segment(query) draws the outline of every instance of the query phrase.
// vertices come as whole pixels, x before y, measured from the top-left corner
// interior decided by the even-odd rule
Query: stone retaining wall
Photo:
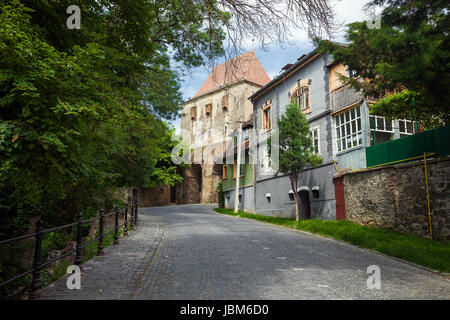
[[[426,238],[430,238],[424,164],[423,160],[417,162],[348,173],[344,174],[344,182],[345,200],[347,220],[361,224],[390,228],[396,231]],[[427,160],[427,169],[432,223],[433,239],[450,240],[450,157]]]

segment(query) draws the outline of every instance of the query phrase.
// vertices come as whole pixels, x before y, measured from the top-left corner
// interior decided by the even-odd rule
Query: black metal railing
[[[70,255],[75,253],[74,263],[81,268],[83,248],[92,244],[98,241],[98,245],[97,256],[104,256],[104,247],[103,243],[104,237],[109,235],[114,231],[114,240],[113,245],[119,245],[119,230],[123,227],[123,236],[127,238],[129,230],[134,230],[138,219],[138,203],[137,199],[131,200],[129,196],[124,211],[124,217],[123,224],[119,226],[119,215],[120,211],[118,206],[116,205],[113,212],[105,214],[101,208],[98,216],[83,220],[81,211],[78,215],[77,222],[47,229],[42,229],[43,222],[40,218],[36,224],[36,228],[34,233],[16,237],[0,241],[0,245],[8,244],[34,237],[35,241],[34,255],[32,268],[0,283],[0,287],[4,286],[28,275],[32,273],[32,278],[30,299],[38,299],[40,296],[40,292],[42,285],[40,277],[41,271],[53,263]],[[44,262],[41,261],[42,257],[42,241],[43,235],[47,233],[64,229],[76,226],[76,243],[75,248],[56,257]],[[90,241],[82,244],[82,224],[96,220],[97,218],[99,222],[98,229],[98,236]],[[115,214],[114,229],[104,234],[104,219]],[[128,210],[130,212],[128,218]]]

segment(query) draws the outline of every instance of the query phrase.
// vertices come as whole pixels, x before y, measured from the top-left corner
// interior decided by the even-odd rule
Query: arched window
[[[310,93],[309,86],[302,86],[297,89],[291,96],[291,100],[292,100],[296,101],[302,112],[306,113],[311,111],[310,104]]]

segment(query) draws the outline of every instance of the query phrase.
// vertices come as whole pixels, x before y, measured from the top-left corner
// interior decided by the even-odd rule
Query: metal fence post
[[[138,198],[136,198],[135,203],[135,207],[136,205],[135,210],[135,217],[136,221],[135,221],[137,224],[138,220]]]
[[[118,245],[119,243],[119,224],[118,220],[119,216],[119,210],[118,205],[115,205],[115,226],[114,241],[113,245]]]
[[[104,217],[104,213],[103,209],[100,209],[99,226],[99,238],[98,251],[97,255],[99,256],[103,256],[104,254],[103,248],[104,250],[103,241],[103,236],[104,238],[103,229]]]
[[[127,219],[128,209],[128,203],[127,203],[124,210],[124,231],[123,235],[126,236],[128,236],[128,225],[127,227],[128,223]]]
[[[36,227],[35,246],[33,266],[34,270],[32,274],[33,276],[31,287],[30,299],[39,299],[40,297],[41,282],[40,275],[41,255],[42,245],[41,247],[42,241],[42,221],[40,218],[37,222]]]
[[[82,262],[82,218],[82,214],[81,211],[78,215],[77,231],[76,244],[76,249],[75,264],[78,266],[80,266]]]
[[[130,230],[134,230],[134,200],[132,200],[130,214]]]

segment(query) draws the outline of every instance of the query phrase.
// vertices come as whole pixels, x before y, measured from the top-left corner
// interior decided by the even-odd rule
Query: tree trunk
[[[300,221],[299,220],[299,215],[298,200],[297,185],[297,181],[296,177],[290,177],[291,187],[294,193],[295,206],[296,222]]]

